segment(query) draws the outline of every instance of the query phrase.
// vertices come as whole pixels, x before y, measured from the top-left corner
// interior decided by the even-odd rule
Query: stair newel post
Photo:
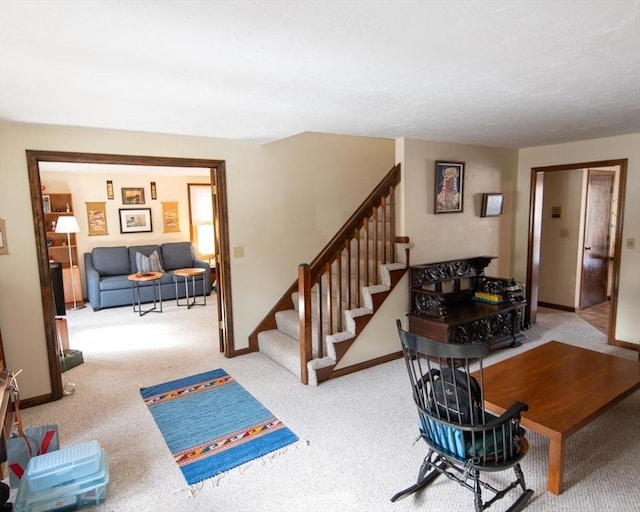
[[[307,264],[300,264],[298,268],[299,298],[300,339],[300,356],[301,382],[306,385],[308,384],[308,373],[307,364],[312,358],[312,337],[311,286],[312,288],[310,266]]]

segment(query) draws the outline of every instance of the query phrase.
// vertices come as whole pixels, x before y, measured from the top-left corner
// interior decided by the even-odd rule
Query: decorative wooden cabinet
[[[484,270],[494,257],[479,257],[418,265],[410,267],[410,303],[411,310],[408,316],[408,331],[438,341],[450,343],[468,343],[483,342],[492,350],[513,346],[518,346],[525,337],[521,332],[525,302],[520,286],[512,279],[490,277],[484,276]],[[483,296],[495,297],[496,303],[489,303],[479,300]]]
[[[62,266],[65,303],[72,303],[74,299],[71,282],[71,269],[73,269],[76,292],[76,301],[82,301],[81,280],[78,265],[78,254],[75,233],[59,233],[55,231],[57,223],[62,216],[74,216],[72,193],[53,193],[51,194],[43,195],[44,217],[46,229],[47,249],[50,262],[59,262]],[[70,256],[73,261],[69,262]]]

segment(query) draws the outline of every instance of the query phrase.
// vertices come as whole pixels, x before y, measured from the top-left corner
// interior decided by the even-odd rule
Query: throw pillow
[[[154,250],[148,257],[143,254],[139,252],[136,252],[136,263],[138,273],[161,272],[165,272],[161,265],[160,260],[158,253]]]

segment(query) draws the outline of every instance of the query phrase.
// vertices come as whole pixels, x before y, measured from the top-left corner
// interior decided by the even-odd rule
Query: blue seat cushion
[[[461,460],[465,460],[468,457],[491,457],[497,452],[499,455],[503,450],[502,428],[499,427],[492,430],[487,430],[485,436],[480,432],[476,433],[474,443],[470,432],[463,433],[463,431],[441,423],[425,415],[423,424],[420,428],[421,432],[446,451],[452,454]],[[485,419],[487,423],[497,418],[497,417],[485,411]],[[518,435],[524,436],[525,432],[520,426]],[[510,430],[509,426],[504,427]]]
[[[128,288],[132,285],[129,280],[128,282],[127,275],[121,275],[119,276],[111,276],[100,279],[99,284],[100,291],[116,290],[120,290],[124,288]]]

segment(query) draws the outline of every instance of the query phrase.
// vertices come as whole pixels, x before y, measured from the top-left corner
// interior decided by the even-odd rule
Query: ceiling
[[[403,137],[517,148],[640,132],[640,1],[585,0],[581,1],[494,0],[424,1],[143,1],[5,1],[0,1],[0,120],[201,136],[262,143],[310,131],[392,138]]]

